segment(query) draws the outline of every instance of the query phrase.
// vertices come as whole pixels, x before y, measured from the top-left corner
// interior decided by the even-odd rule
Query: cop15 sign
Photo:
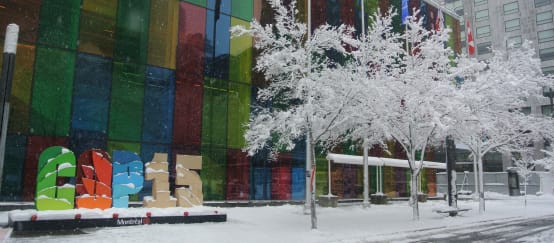
[[[105,209],[113,207],[118,208],[127,208],[129,203],[129,195],[135,194],[142,191],[144,180],[152,180],[152,196],[144,197],[143,206],[148,207],[190,207],[202,204],[203,200],[201,178],[197,172],[201,169],[202,156],[177,155],[175,168],[176,174],[175,184],[177,185],[173,197],[170,193],[167,154],[156,153],[150,162],[144,164],[141,159],[136,153],[127,151],[114,151],[111,159],[108,153],[102,150],[92,149],[84,152],[77,158],[71,150],[58,146],[46,148],[39,156],[35,201],[36,210],[63,210],[77,208],[96,208]],[[66,183],[60,186],[56,183],[60,177],[74,178],[75,183]]]

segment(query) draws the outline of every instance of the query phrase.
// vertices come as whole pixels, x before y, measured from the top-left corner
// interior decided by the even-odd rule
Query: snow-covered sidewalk
[[[455,218],[433,212],[434,209],[445,207],[446,201],[432,201],[420,204],[421,220],[416,222],[411,219],[411,209],[406,202],[397,202],[387,205],[374,205],[364,210],[361,205],[343,205],[336,208],[318,208],[318,230],[310,230],[310,216],[303,214],[303,206],[289,205],[274,207],[255,207],[219,208],[203,207],[207,210],[219,210],[228,214],[228,222],[181,225],[150,225],[113,228],[85,229],[86,234],[64,235],[46,235],[38,237],[12,237],[8,242],[93,242],[247,242],[352,242],[375,241],[398,241],[416,231],[438,228],[432,232],[440,234],[442,228],[446,232],[461,226],[484,224],[493,220],[516,220],[520,218],[537,217],[545,215],[554,215],[554,196],[528,196],[528,206],[524,208],[523,197],[500,197],[495,200],[487,200],[485,215],[478,215],[478,203],[471,201],[459,201],[459,206],[472,209]],[[543,234],[547,237],[553,234]]]

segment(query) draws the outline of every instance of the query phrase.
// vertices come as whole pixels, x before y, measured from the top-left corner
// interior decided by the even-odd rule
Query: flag
[[[471,56],[475,55],[475,46],[473,37],[469,20],[467,20],[466,23],[467,39],[468,55]]]
[[[408,0],[402,0],[402,24],[405,24],[406,20],[406,18],[407,18],[409,14],[408,7]]]
[[[435,30],[438,31],[443,30],[445,28],[444,23],[444,16],[441,10],[442,9],[438,9],[436,20],[435,26]]]

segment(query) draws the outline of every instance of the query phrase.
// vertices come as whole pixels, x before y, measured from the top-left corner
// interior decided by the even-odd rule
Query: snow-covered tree
[[[341,66],[339,60],[348,54],[344,47],[345,43],[349,43],[354,35],[351,27],[323,25],[314,30],[312,35],[306,24],[296,18],[296,0],[287,5],[278,0],[271,0],[270,3],[274,11],[275,23],[263,26],[256,21],[252,22],[250,28],[235,27],[231,30],[234,36],[251,35],[255,40],[255,47],[261,50],[255,69],[263,73],[269,84],[258,91],[257,98],[258,102],[272,105],[257,108],[250,120],[245,137],[249,154],[253,154],[262,149],[268,148],[275,152],[279,150],[292,150],[300,138],[306,136],[307,160],[312,164],[311,181],[315,180],[315,148],[317,144],[327,146],[341,140],[346,131],[345,107],[349,106],[355,94],[354,86],[348,84],[350,80],[350,66]],[[315,212],[315,191],[313,187],[305,189],[311,191],[311,204],[312,228],[317,228],[317,220]],[[340,57],[335,59],[328,55],[331,51]]]
[[[493,50],[494,56],[487,61],[482,69],[476,59],[464,59],[458,63],[465,65],[464,80],[458,90],[458,98],[461,106],[458,112],[454,113],[456,124],[450,129],[456,140],[461,142],[469,148],[476,168],[479,200],[479,210],[482,214],[485,210],[485,205],[483,181],[483,157],[486,153],[502,149],[511,150],[510,146],[520,144],[537,137],[536,133],[540,132],[546,123],[541,117],[535,117],[524,114],[519,108],[526,106],[526,98],[540,94],[543,78],[540,68],[540,60],[534,57],[534,51],[526,41],[520,49],[513,49],[508,54]],[[471,69],[476,73],[471,74]]]
[[[375,56],[368,65],[363,66],[368,69],[367,74],[358,84],[359,90],[363,90],[365,94],[353,110],[359,112],[359,126],[353,128],[352,136],[380,141],[392,139],[398,142],[404,150],[408,161],[411,174],[410,191],[410,203],[413,209],[413,220],[419,220],[419,211],[417,197],[418,188],[417,183],[423,164],[423,159],[428,147],[432,142],[444,139],[443,135],[450,122],[448,116],[457,105],[452,104],[456,100],[451,97],[455,92],[454,77],[450,74],[453,72],[452,59],[453,51],[444,44],[448,38],[449,29],[443,29],[438,31],[428,30],[422,25],[422,19],[408,17],[406,32],[402,35],[392,34],[391,22],[385,22],[375,21],[368,35],[368,40],[361,40]],[[362,64],[369,59],[360,54],[358,58]],[[383,34],[370,34],[377,29],[382,29]],[[418,152],[420,157],[416,159]]]
[[[534,172],[536,165],[536,161],[533,157],[532,153],[534,152],[532,151],[523,151],[519,153],[521,158],[517,159],[514,160],[514,164],[515,168],[516,169],[519,176],[523,179],[524,187],[524,203],[526,207],[527,205],[527,185],[529,180],[531,176]]]

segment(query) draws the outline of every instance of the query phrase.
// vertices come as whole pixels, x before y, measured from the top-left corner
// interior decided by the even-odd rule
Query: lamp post
[[[18,39],[19,27],[18,25],[12,23],[7,26],[6,31],[3,55],[2,75],[0,82],[0,102],[1,100],[0,109],[0,156],[0,187],[1,189],[5,152],[5,146],[7,135],[7,128],[8,124],[11,89],[15,64],[15,59]]]

